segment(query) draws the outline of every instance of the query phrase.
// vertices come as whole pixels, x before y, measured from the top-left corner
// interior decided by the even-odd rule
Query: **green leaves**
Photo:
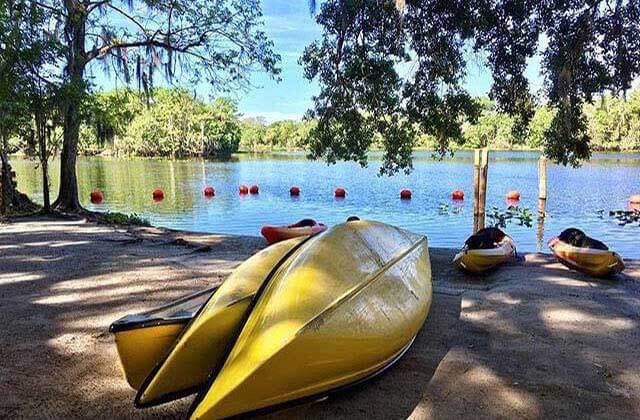
[[[495,101],[498,111],[509,116],[510,143],[524,143],[535,128],[535,145],[543,145],[548,156],[563,164],[577,165],[591,154],[590,132],[583,112],[584,106],[607,91],[626,91],[640,74],[640,2],[635,0],[605,1],[469,1],[457,0],[445,2],[434,0],[407,3],[400,14],[392,0],[329,0],[322,3],[317,22],[324,27],[323,38],[309,45],[301,59],[307,79],[318,81],[321,89],[307,117],[319,120],[308,141],[312,157],[334,162],[339,159],[354,160],[366,166],[366,149],[379,137],[386,152],[381,172],[390,174],[411,168],[411,151],[423,135],[435,141],[438,152],[443,156],[455,144],[465,142],[461,125],[475,123],[482,110],[464,89],[467,53],[471,49],[483,57],[493,76],[490,98]],[[531,91],[525,73],[528,60],[537,55],[543,56],[542,73],[545,78],[544,97],[537,98]],[[531,121],[536,115],[536,105],[546,101],[549,112],[532,126]],[[487,124],[487,116],[483,116],[485,125],[494,125],[496,136],[502,131],[503,119]],[[479,133],[478,144],[491,143],[490,134]]]

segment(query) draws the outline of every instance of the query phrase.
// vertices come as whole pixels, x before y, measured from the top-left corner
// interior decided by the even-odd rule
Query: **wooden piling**
[[[473,189],[474,193],[473,208],[473,231],[474,235],[478,230],[479,210],[479,191],[480,169],[480,150],[476,149],[474,152],[473,173]]]
[[[538,201],[538,207],[537,228],[536,232],[537,246],[537,251],[540,252],[544,249],[544,233],[545,229],[546,207],[546,200],[541,198]]]
[[[486,195],[488,172],[488,148],[481,149],[476,149],[474,155],[474,227],[473,232],[475,233],[485,227]]]
[[[539,183],[539,200],[547,200],[547,159],[543,154],[539,159],[538,165]]]

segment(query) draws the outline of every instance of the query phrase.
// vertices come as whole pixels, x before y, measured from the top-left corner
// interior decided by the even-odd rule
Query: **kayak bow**
[[[238,415],[328,392],[367,378],[393,363],[410,345],[425,321],[431,302],[432,291],[430,262],[426,238],[382,223],[357,221],[339,225],[310,239],[274,273],[254,300],[253,307],[238,337],[225,360],[212,374],[208,385],[203,388],[192,407],[192,418],[214,419]]]
[[[205,382],[211,369],[218,364],[229,344],[229,340],[235,336],[238,325],[243,318],[251,300],[269,273],[286,259],[303,242],[304,238],[296,238],[269,247],[259,252],[240,265],[212,296],[180,334],[170,350],[147,377],[138,391],[135,400],[136,407],[145,407],[155,405],[188,395],[196,391]]]

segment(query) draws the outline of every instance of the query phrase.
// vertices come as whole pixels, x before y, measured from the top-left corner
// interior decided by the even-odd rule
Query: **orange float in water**
[[[300,188],[296,186],[292,186],[290,189],[290,195],[293,196],[299,196],[300,194]]]
[[[514,190],[515,191],[509,191],[506,196],[507,200],[511,201],[511,200],[515,201],[519,201],[520,199],[520,194],[519,192]]]
[[[346,190],[342,188],[336,188],[334,193],[335,197],[340,198],[344,198],[346,195]]]
[[[249,189],[250,194],[258,194],[259,192],[259,188],[258,186],[254,184]]]
[[[271,244],[296,237],[312,235],[326,230],[327,228],[326,224],[319,223],[312,219],[304,219],[294,224],[286,226],[275,226],[267,225],[262,227],[261,232],[269,244]]]
[[[95,190],[90,193],[90,197],[91,203],[96,204],[101,204],[103,201],[104,197],[102,192],[98,190]]]
[[[634,195],[630,196],[629,201],[629,207],[631,210],[640,211],[640,194],[636,195]]]
[[[239,189],[239,193],[242,195],[245,195],[249,193],[249,188],[245,185],[240,185]]]
[[[412,195],[412,193],[411,191],[407,189],[403,189],[400,193],[400,198],[404,200],[406,200],[411,199]]]
[[[160,201],[164,199],[164,194],[163,190],[159,189],[155,189],[152,194],[154,200],[156,201]]]
[[[464,192],[461,190],[454,190],[452,193],[452,199],[455,200],[464,200]]]
[[[205,197],[211,197],[215,196],[215,190],[213,187],[209,186],[205,187],[207,188],[204,188],[203,193]]]

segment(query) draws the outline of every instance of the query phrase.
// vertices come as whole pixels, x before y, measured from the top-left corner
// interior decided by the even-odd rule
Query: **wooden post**
[[[538,201],[538,208],[537,229],[536,233],[537,245],[537,251],[541,252],[544,246],[544,228],[546,213],[546,200],[541,198]]]
[[[482,149],[476,149],[474,155],[474,223],[473,234],[485,227],[486,198],[486,194],[488,171],[488,148],[484,148]]]
[[[479,193],[479,219],[478,230],[483,229],[485,226],[486,195],[488,175],[488,161],[489,151],[486,147],[481,150],[481,166],[480,170]]]
[[[539,180],[539,200],[547,200],[547,159],[543,154],[539,160],[538,164]]]
[[[473,223],[473,231],[474,235],[479,229],[478,227],[479,221],[479,191],[480,169],[480,150],[476,149],[474,152],[473,177],[473,188],[474,192],[473,211],[474,220]]]

